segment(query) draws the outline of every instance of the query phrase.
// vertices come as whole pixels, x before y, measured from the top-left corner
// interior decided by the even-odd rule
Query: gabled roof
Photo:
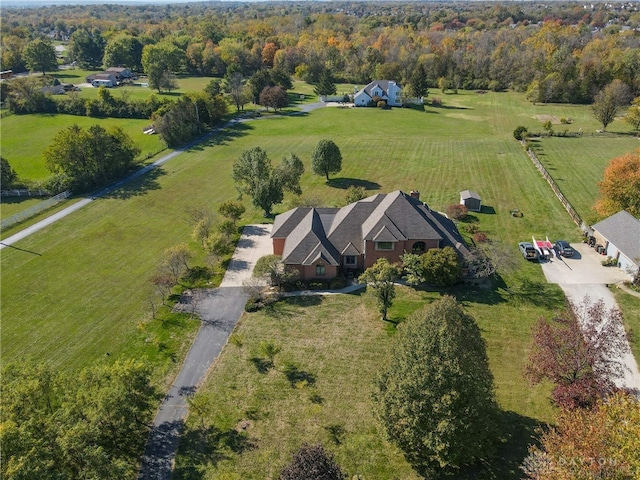
[[[301,210],[301,213],[305,213],[298,223],[286,237],[282,256],[284,264],[310,265],[321,258],[330,265],[338,265],[340,262],[340,255],[334,246],[327,240],[323,223],[318,209],[308,207],[294,210]],[[272,237],[276,236],[276,232],[273,232]],[[298,217],[299,213],[292,216]],[[291,216],[289,222],[291,222]]]
[[[592,228],[600,233],[622,253],[636,264],[640,263],[640,224],[640,220],[635,217],[626,211],[623,210],[592,226]]]
[[[390,84],[394,84],[398,86],[401,86],[394,81],[388,80],[375,80],[370,83],[361,89],[356,95],[362,92],[366,93],[369,97],[373,97],[372,90],[376,87],[378,87],[385,93],[383,94],[388,96]]]
[[[282,256],[285,264],[310,265],[320,258],[332,265],[340,265],[340,255],[359,255],[365,252],[365,241],[393,242],[411,239],[420,240],[438,240],[441,246],[453,246],[462,257],[470,254],[453,223],[443,215],[430,210],[428,206],[419,200],[399,190],[388,194],[377,194],[341,208],[317,208],[303,207],[290,210],[276,217],[271,238],[286,238]]]
[[[476,192],[471,190],[465,190],[460,192],[460,195],[461,199],[469,199],[469,198],[473,199],[482,200],[481,199],[480,195]]]

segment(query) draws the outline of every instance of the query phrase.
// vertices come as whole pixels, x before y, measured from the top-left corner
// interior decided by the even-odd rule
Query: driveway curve
[[[188,398],[195,393],[227,341],[243,311],[248,296],[241,283],[252,275],[253,268],[259,257],[272,252],[270,234],[272,225],[248,225],[244,229],[224,278],[219,288],[196,290],[186,304],[180,304],[183,310],[192,311],[200,316],[202,323],[180,371],[163,400],[154,420],[144,453],[138,477],[139,480],[170,480],[172,472],[174,460],[188,411]]]
[[[548,282],[558,284],[564,292],[568,300],[575,305],[579,305],[587,295],[592,302],[603,301],[607,309],[619,308],[612,293],[606,286],[630,279],[629,275],[615,267],[605,267],[600,263],[604,257],[598,254],[586,244],[573,244],[576,254],[570,258],[554,258],[550,261],[542,263],[542,269]],[[626,350],[619,360],[627,367],[622,378],[613,379],[617,386],[632,389],[640,392],[640,374],[637,363],[628,344]]]

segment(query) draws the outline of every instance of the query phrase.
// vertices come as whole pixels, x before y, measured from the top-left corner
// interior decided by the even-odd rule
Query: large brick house
[[[407,252],[422,253],[429,249],[453,246],[461,256],[468,256],[469,252],[455,226],[448,218],[432,210],[420,200],[417,192],[406,194],[400,190],[387,194],[377,194],[341,208],[325,208],[299,207],[278,215],[275,219],[272,231],[273,250],[275,255],[281,255],[286,268],[290,271],[297,270],[300,279],[305,280],[321,278],[329,279],[339,275],[359,272],[371,266],[380,258],[384,257],[393,262],[400,262],[400,256]]]

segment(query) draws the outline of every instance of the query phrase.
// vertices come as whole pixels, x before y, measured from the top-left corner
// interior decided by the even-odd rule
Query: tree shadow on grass
[[[502,439],[495,456],[479,464],[458,473],[455,478],[462,480],[482,479],[487,480],[518,480],[524,477],[520,467],[527,455],[529,445],[536,443],[535,436],[536,429],[542,425],[536,420],[511,411],[501,411],[499,422]]]
[[[255,127],[243,122],[236,123],[220,128],[210,132],[209,137],[202,141],[197,143],[189,148],[189,151],[199,151],[203,150],[207,147],[227,145],[232,141],[247,135]]]
[[[215,467],[222,461],[231,459],[231,454],[239,454],[258,447],[245,432],[239,432],[233,428],[223,431],[212,426],[206,427],[198,426],[193,428],[189,428],[182,436],[179,455],[183,461],[178,463],[171,477],[182,480],[199,480],[203,478],[208,467]]]
[[[507,288],[506,284],[500,275],[496,274],[492,279],[486,280],[487,284],[477,285],[464,285],[460,284],[453,287],[448,291],[443,292],[443,294],[450,294],[454,296],[458,302],[464,304],[465,302],[492,305],[496,305],[507,301],[508,299],[504,292]]]
[[[305,385],[312,386],[316,383],[316,379],[315,375],[307,371],[301,369],[295,364],[291,363],[287,363],[283,368],[283,372],[291,386],[291,387],[296,388],[300,384],[304,382]]]
[[[521,280],[519,284],[505,289],[507,293],[515,303],[543,306],[548,309],[558,309],[564,307],[565,303],[565,298],[561,289],[551,284],[544,282],[534,281],[525,278]]]
[[[262,374],[268,373],[274,366],[273,362],[271,360],[260,357],[255,356],[250,358],[250,362],[255,366],[257,371]]]
[[[365,190],[379,190],[381,187],[381,185],[375,182],[360,179],[348,178],[331,178],[326,182],[330,187],[343,189],[347,189],[352,186],[357,187],[364,187]]]
[[[151,191],[157,190],[161,189],[158,179],[167,173],[162,168],[156,167],[134,179],[114,188],[106,194],[105,193],[104,198],[125,200],[131,198],[144,195]]]

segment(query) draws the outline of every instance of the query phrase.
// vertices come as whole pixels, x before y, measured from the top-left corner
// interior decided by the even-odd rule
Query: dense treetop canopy
[[[43,35],[66,42],[79,28],[105,41],[103,63],[122,56],[114,56],[125,37],[138,53],[132,58],[122,59],[130,66],[140,65],[140,51],[145,45],[172,44],[185,55],[180,68],[183,73],[222,76],[239,71],[247,78],[264,67],[316,83],[328,68],[336,82],[364,84],[375,78],[394,79],[423,95],[425,86],[419,79],[426,76],[428,86],[448,85],[452,88],[493,89],[511,88],[528,93],[531,100],[539,102],[591,102],[596,94],[616,78],[628,85],[634,96],[640,95],[640,7],[632,4],[522,3],[487,4],[480,2],[459,3],[443,2],[341,2],[257,3],[208,2],[199,4],[58,6],[43,8],[4,9],[1,21],[3,68],[18,71],[26,67],[21,52],[29,41]]]

